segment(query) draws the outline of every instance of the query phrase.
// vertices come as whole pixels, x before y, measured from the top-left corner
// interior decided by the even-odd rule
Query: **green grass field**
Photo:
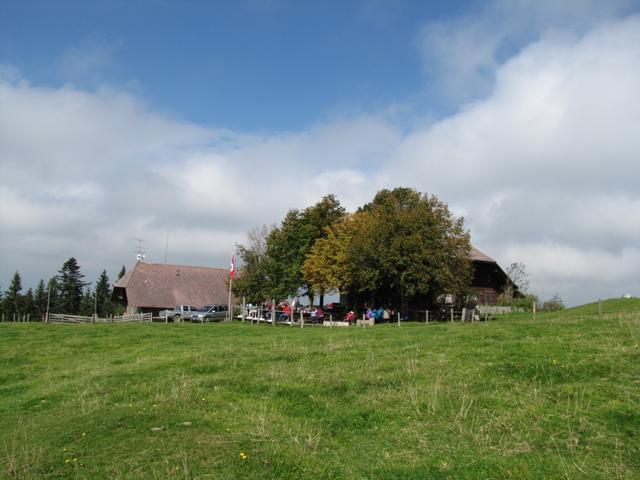
[[[640,300],[612,300],[603,303],[605,314],[597,316],[597,303],[556,314],[539,314],[535,322],[527,315],[505,316],[494,322],[385,325],[364,329],[300,328],[242,324],[150,324],[82,325],[0,324],[0,478],[234,479],[243,478],[301,479],[544,478],[640,478]]]

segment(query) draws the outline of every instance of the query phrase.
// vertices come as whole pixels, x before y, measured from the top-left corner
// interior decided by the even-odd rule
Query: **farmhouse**
[[[157,264],[138,262],[114,285],[113,299],[125,305],[127,314],[152,312],[156,316],[160,310],[172,309],[177,305],[190,305],[198,307],[208,304],[226,304],[228,300],[228,282],[229,272],[228,268],[218,268]]]
[[[517,288],[496,261],[474,247],[473,246],[470,255],[473,265],[474,273],[470,288],[473,294],[477,297],[479,304],[488,305],[495,304],[500,294],[504,291],[507,286],[512,285],[516,296],[520,295]]]
[[[478,304],[483,305],[492,305],[497,303],[498,297],[510,286],[515,297],[521,296],[518,288],[494,259],[472,246],[469,256],[473,267],[473,275],[469,287],[470,293],[476,297]],[[409,300],[408,306],[409,310],[422,310],[436,308],[438,303],[442,301],[430,295],[425,296],[417,295]],[[340,302],[348,305],[359,304],[369,301],[366,295],[341,295]],[[445,302],[451,302],[455,300],[455,294],[441,296],[446,298]],[[386,300],[394,304],[399,305],[398,298]]]

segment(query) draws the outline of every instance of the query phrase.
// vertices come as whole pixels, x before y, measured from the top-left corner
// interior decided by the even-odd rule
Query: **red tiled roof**
[[[228,281],[229,271],[225,268],[216,268],[158,264],[154,264],[138,262],[115,284],[115,289],[121,288],[126,290],[127,304],[133,307],[160,308],[172,308],[177,305],[192,305],[198,307],[208,304],[226,304],[228,300]]]
[[[470,256],[471,260],[478,261],[496,263],[493,259],[488,256],[474,247],[472,245]]]

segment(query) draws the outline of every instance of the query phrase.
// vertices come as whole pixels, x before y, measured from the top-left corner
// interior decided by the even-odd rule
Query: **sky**
[[[505,267],[514,262],[523,263],[530,276],[530,291],[545,300],[558,293],[568,306],[640,292],[640,0],[486,1],[308,1],[250,0],[225,2],[153,0],[107,2],[0,0],[0,288],[6,290],[15,271],[20,271],[25,289],[51,277],[71,255],[76,258],[87,280],[93,282],[104,268],[113,280],[122,266],[131,267],[141,238],[149,262],[228,267],[231,252],[255,226],[277,224],[290,208],[304,209],[331,192],[351,211],[371,200],[378,190],[402,186],[435,195],[464,219],[474,245]]]

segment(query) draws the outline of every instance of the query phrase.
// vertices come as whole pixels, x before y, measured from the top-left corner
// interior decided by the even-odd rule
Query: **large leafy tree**
[[[456,218],[449,212],[448,207],[434,196],[423,195],[413,189],[398,188],[379,191],[371,202],[349,217],[340,225],[326,230],[327,237],[317,242],[312,249],[304,266],[305,278],[313,285],[320,284],[324,289],[330,285],[351,296],[370,301],[399,303],[405,309],[408,299],[416,295],[433,295],[446,292],[461,292],[469,283],[471,272],[469,233],[464,229],[462,218]]]
[[[79,313],[83,297],[83,293],[84,287],[89,284],[83,281],[84,276],[80,271],[80,267],[75,258],[70,257],[63,265],[59,271],[58,278],[58,285],[59,293],[58,306],[60,313],[64,313],[74,315]]]
[[[242,265],[239,269],[239,273],[236,277],[233,283],[233,288],[235,296],[244,296],[251,303],[260,303],[266,299],[270,298],[268,269],[266,264],[268,261],[266,256],[267,246],[267,239],[270,231],[268,226],[257,227],[248,233],[248,245],[238,245],[238,255],[242,261]]]
[[[290,210],[285,217],[281,225],[271,231],[267,239],[267,261],[266,265],[271,279],[271,288],[276,298],[284,298],[301,294],[309,295],[312,300],[315,293],[319,294],[321,305],[323,300],[324,289],[321,284],[317,284],[312,287],[307,282],[302,272],[303,265],[313,246],[318,239],[326,237],[327,233],[326,228],[341,221],[345,215],[345,210],[334,195],[327,195],[315,204],[301,211],[297,210]]]
[[[233,283],[236,294],[245,295],[249,301],[258,302],[268,299],[282,299],[300,294],[312,294],[316,291],[321,295],[325,291],[317,284],[315,290],[310,288],[302,274],[302,266],[316,240],[326,236],[326,227],[340,221],[346,213],[333,194],[324,197],[317,203],[301,211],[296,209],[289,210],[280,225],[276,227],[256,229],[249,233],[249,244],[239,246],[239,255],[243,263],[238,280]]]

